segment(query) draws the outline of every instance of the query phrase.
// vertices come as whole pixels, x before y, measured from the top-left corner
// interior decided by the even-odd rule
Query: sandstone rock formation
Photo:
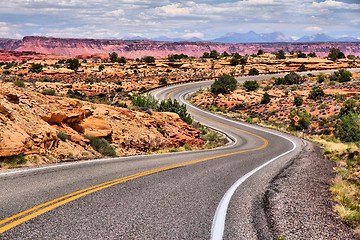
[[[166,113],[133,111],[125,108],[118,108],[106,105],[89,103],[78,100],[52,96],[47,96],[22,88],[16,87],[10,83],[0,83],[0,158],[23,154],[25,155],[34,154],[46,157],[47,161],[60,161],[70,159],[94,158],[102,156],[90,146],[86,135],[99,137],[107,139],[115,148],[118,155],[126,155],[137,154],[160,149],[181,147],[185,144],[193,146],[198,146],[202,145],[199,131],[186,124],[176,114]],[[69,137],[66,141],[61,141],[57,135],[60,131],[64,133]]]

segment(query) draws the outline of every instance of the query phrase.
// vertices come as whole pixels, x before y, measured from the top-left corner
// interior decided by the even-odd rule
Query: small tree
[[[297,107],[301,106],[303,103],[303,98],[299,96],[295,96],[294,99],[293,105],[295,105]]]
[[[351,81],[352,73],[349,71],[344,69],[340,69],[340,70],[335,72],[330,76],[330,80],[332,81],[343,82],[347,82]]]
[[[297,70],[298,72],[302,72],[306,70],[306,68],[304,64],[303,64],[300,66],[299,67]]]
[[[323,73],[319,73],[317,77],[317,82],[320,83],[324,82],[326,79],[326,75]]]
[[[261,102],[261,104],[266,104],[270,103],[271,99],[269,94],[266,92],[265,92],[262,97]]]
[[[345,56],[343,52],[342,52],[337,48],[331,48],[328,55],[328,58],[332,60],[332,61],[336,61],[338,59],[345,58]]]
[[[202,56],[202,58],[210,58],[210,53],[208,52],[204,52]]]
[[[217,79],[215,81],[211,86],[211,92],[214,94],[226,94],[236,89],[237,83],[236,79],[232,76],[227,74],[223,74]]]
[[[349,113],[341,117],[337,122],[335,126],[334,135],[344,142],[356,142],[360,141],[360,124],[358,115],[353,113]]]
[[[239,65],[240,62],[238,58],[234,57],[232,57],[230,61],[230,65],[232,66],[236,66]]]
[[[142,62],[149,63],[154,63],[155,62],[155,58],[152,56],[144,56],[141,60]]]
[[[258,85],[257,81],[253,80],[248,80],[246,81],[245,81],[243,85],[247,92],[248,91],[254,91],[259,88],[259,83]]]
[[[41,72],[43,67],[41,63],[32,63],[29,69],[29,72],[35,73],[39,73]]]
[[[251,76],[255,75],[259,75],[259,71],[255,68],[251,68],[249,71],[248,75]]]
[[[209,57],[214,59],[218,59],[220,55],[216,50],[211,50],[209,56]]]
[[[320,86],[316,86],[311,89],[308,97],[311,99],[317,100],[324,96],[325,95],[323,90]]]
[[[306,54],[301,52],[302,51],[298,51],[297,56],[297,58],[306,58]]]
[[[98,68],[99,72],[100,72],[104,70],[105,68],[104,64],[101,64],[101,66],[100,64]]]
[[[121,64],[126,64],[126,60],[125,57],[122,56],[122,57],[116,59],[116,63],[117,62]]]
[[[116,62],[118,58],[118,54],[116,52],[112,52],[111,55],[109,52],[109,57],[111,62],[114,63]]]
[[[265,52],[261,49],[260,50],[259,49],[257,53],[258,57],[259,55],[263,55],[264,53]]]
[[[68,68],[74,70],[76,73],[78,69],[81,65],[81,62],[80,64],[79,59],[75,58],[73,59],[67,59],[66,62],[68,66]]]
[[[286,57],[285,56],[285,52],[282,50],[280,50],[276,53],[275,54],[277,59],[285,59]]]
[[[166,85],[167,83],[167,82],[166,78],[161,78],[159,81],[159,85]]]
[[[343,104],[342,108],[340,110],[339,116],[340,118],[345,115],[352,113],[353,114],[360,114],[360,104],[359,104],[353,99],[347,99]]]
[[[306,55],[309,57],[316,57],[317,56],[315,52],[311,52]]]

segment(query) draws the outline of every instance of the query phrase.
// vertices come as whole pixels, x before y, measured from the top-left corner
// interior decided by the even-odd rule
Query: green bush
[[[270,103],[271,99],[269,94],[266,92],[265,92],[262,97],[261,102],[261,104],[266,104]]]
[[[103,64],[101,64],[101,66],[100,64],[98,68],[99,72],[100,72],[104,70],[105,69],[105,65]]]
[[[344,142],[356,142],[360,141],[360,125],[359,118],[358,114],[350,113],[349,114],[343,115],[337,122],[335,126],[334,135]]]
[[[155,62],[155,58],[152,56],[143,56],[145,57],[141,58],[141,61],[147,63],[154,63]]]
[[[300,66],[299,67],[297,70],[298,72],[302,72],[306,70],[306,68],[304,64],[303,64]]]
[[[133,96],[132,95],[131,100],[132,104],[135,106],[141,107],[154,109],[155,110],[157,109],[158,101],[156,98],[149,94],[145,94],[141,95],[137,94]]]
[[[243,86],[246,90],[247,91],[254,91],[259,88],[259,83],[258,85],[257,81],[253,80],[248,80],[244,82]]]
[[[105,156],[107,156],[116,157],[117,155],[115,150],[113,146],[111,146],[109,142],[105,139],[92,136],[84,136],[90,140],[90,144],[94,150],[95,150]]]
[[[299,96],[295,96],[294,99],[293,105],[295,105],[297,107],[301,106],[303,103],[303,98]]]
[[[214,94],[225,94],[230,93],[230,92],[235,90],[237,85],[237,81],[236,80],[233,76],[227,74],[223,74],[225,75],[222,75],[217,79],[215,81],[211,86],[211,92]]]
[[[180,105],[178,101],[176,99],[172,100],[173,99],[169,99],[165,100],[162,100],[159,105],[157,109],[158,111],[163,112],[172,112],[177,113],[182,120],[189,124],[193,123],[192,122],[192,119],[190,115],[187,111],[186,106],[185,104]]]
[[[296,109],[290,112],[290,123],[289,130],[301,130],[308,129],[308,128],[310,125],[310,114],[305,111],[307,110],[301,111],[298,109]],[[299,117],[298,126],[295,126],[295,124],[294,117],[297,116]]]
[[[248,75],[250,76],[259,75],[259,71],[255,68],[251,68],[249,71]]]
[[[76,73],[78,69],[81,65],[81,62],[80,64],[79,59],[75,58],[73,59],[67,59],[66,62],[68,69],[74,70]]]
[[[24,81],[18,80],[17,79],[14,83],[15,86],[22,87],[22,88],[26,86],[25,85]]]
[[[291,73],[287,74],[283,77],[275,78],[275,84],[278,85],[285,85],[302,84],[304,81],[305,83],[305,78],[294,72],[289,72]]]
[[[57,136],[60,140],[65,141],[68,139],[68,135],[65,133],[61,131],[57,133]]]
[[[29,69],[29,72],[38,73],[40,73],[42,71],[43,65],[42,67],[41,63],[32,63]]]
[[[353,99],[347,99],[343,104],[342,108],[340,109],[339,118],[350,113],[356,114],[360,114],[360,104],[359,104]]]
[[[275,54],[277,59],[285,59],[286,57],[285,56],[285,52],[282,50],[280,50],[276,53]]]
[[[323,73],[319,73],[317,77],[317,82],[320,83],[324,82],[326,79],[326,75]]]
[[[316,86],[311,89],[308,97],[311,99],[317,100],[324,96],[325,95],[323,90],[320,86]]]
[[[161,78],[159,81],[159,85],[166,85],[167,83],[167,82],[166,78]]]
[[[331,75],[330,76],[330,80],[332,81],[343,82],[347,82],[351,81],[352,73],[350,71],[343,69],[340,70],[335,72]]]
[[[44,89],[42,92],[43,95],[55,95],[56,93],[55,89],[54,89],[48,88],[50,89]]]
[[[230,65],[232,66],[236,66],[239,65],[240,61],[238,58],[234,57],[232,57],[230,61]]]
[[[337,60],[338,59],[345,58],[345,56],[343,52],[342,52],[337,48],[331,48],[328,55],[328,58],[332,60],[333,61]]]

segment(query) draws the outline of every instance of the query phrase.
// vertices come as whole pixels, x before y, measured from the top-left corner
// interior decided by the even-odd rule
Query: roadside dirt
[[[270,232],[272,233],[274,239],[328,239],[345,240],[360,239],[355,233],[351,227],[340,219],[333,210],[334,203],[331,200],[331,195],[329,188],[335,176],[334,168],[335,163],[323,158],[321,153],[321,149],[314,143],[306,142],[303,152],[286,168],[273,179],[264,197],[263,202]]]

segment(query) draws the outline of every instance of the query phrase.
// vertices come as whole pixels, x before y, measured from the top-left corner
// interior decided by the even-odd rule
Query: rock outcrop
[[[21,40],[0,39],[0,50],[8,50],[34,52],[53,55],[74,57],[80,55],[108,54],[114,51],[123,56],[134,59],[148,55],[156,57],[166,57],[170,54],[181,53],[191,56],[199,57],[205,52],[212,50],[216,50],[219,52],[227,51],[229,53],[237,52],[244,55],[257,53],[260,48],[266,52],[275,52],[282,49],[286,52],[295,51],[301,51],[305,53],[314,52],[319,56],[326,56],[330,48],[334,47],[338,48],[347,55],[360,55],[360,42],[348,43],[333,43],[329,42],[323,43],[250,43],[236,44],[224,43],[202,42],[161,42],[145,40],[111,40],[89,39],[67,39],[31,36],[25,37]]]
[[[0,158],[13,156],[22,154],[27,155],[32,154],[44,156],[52,162],[70,159],[96,158],[102,156],[90,146],[86,135],[104,138],[109,141],[119,155],[130,155],[168,148],[176,148],[184,145],[199,146],[203,143],[200,137],[199,131],[186,124],[176,114],[166,113],[134,111],[124,108],[118,108],[107,105],[95,104],[78,100],[52,96],[45,96],[23,88],[15,87],[10,83],[0,83]],[[57,136],[60,131],[67,135],[67,140],[63,141]]]

